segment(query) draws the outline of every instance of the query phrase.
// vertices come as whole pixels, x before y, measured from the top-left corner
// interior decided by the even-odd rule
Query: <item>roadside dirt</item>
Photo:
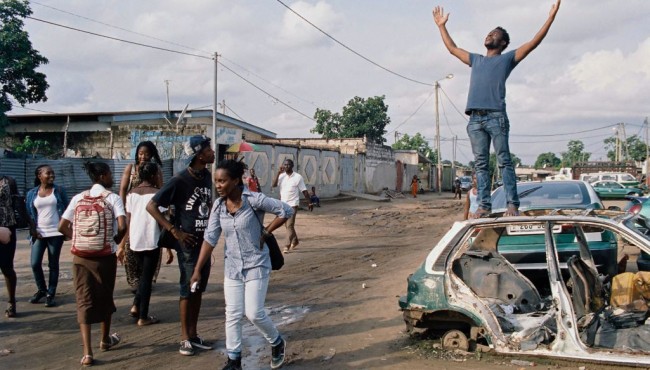
[[[301,243],[296,251],[287,255],[284,269],[273,273],[266,304],[272,318],[288,341],[288,369],[484,369],[523,368],[511,362],[514,358],[486,355],[445,353],[433,347],[434,342],[413,339],[406,335],[397,302],[398,296],[405,293],[407,276],[416,269],[433,246],[454,221],[462,219],[462,203],[449,195],[426,194],[415,198],[396,199],[388,203],[357,200],[325,204],[312,212],[300,211],[296,223]],[[221,368],[225,362],[223,280],[223,250],[221,245],[214,251],[212,272],[199,323],[200,335],[214,343],[214,350],[198,352],[193,358],[178,354],[179,329],[178,316],[178,270],[176,262],[162,267],[152,296],[151,313],[159,317],[162,323],[140,329],[128,315],[133,296],[127,288],[123,268],[119,267],[115,298],[118,310],[114,316],[112,330],[121,333],[122,343],[108,353],[95,350],[96,367],[113,369]],[[18,275],[18,317],[14,319],[0,318],[0,369],[63,369],[78,368],[82,350],[75,312],[75,301],[71,278],[69,244],[64,245],[56,308],[29,304],[28,300],[35,290],[29,262],[29,247],[22,232],[15,261]],[[246,323],[244,330],[244,369],[269,369],[270,347],[250,324]],[[595,365],[526,358],[540,368],[575,369],[581,366],[591,369],[612,368]],[[93,343],[99,343],[99,325],[93,325]],[[0,300],[6,300],[4,281],[0,281]],[[275,233],[282,245],[286,232],[282,229]]]

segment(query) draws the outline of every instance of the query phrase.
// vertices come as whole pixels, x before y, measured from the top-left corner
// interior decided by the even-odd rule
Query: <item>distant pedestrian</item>
[[[80,361],[82,366],[92,366],[94,361],[91,339],[91,323],[101,323],[102,336],[99,347],[103,351],[109,350],[120,342],[120,336],[116,333],[110,334],[111,318],[116,309],[113,297],[116,276],[117,260],[116,256],[117,244],[123,237],[126,231],[126,220],[124,208],[121,198],[116,194],[108,190],[113,186],[113,178],[110,168],[106,163],[96,162],[88,162],[83,166],[94,184],[90,189],[74,196],[62,216],[58,230],[67,238],[72,240],[73,256],[72,267],[77,306],[77,320],[79,324],[85,354]]]
[[[226,160],[219,163],[215,176],[216,190],[220,197],[213,207],[195,271],[192,277],[192,283],[201,283],[203,279],[200,273],[202,266],[209,264],[212,253],[221,235],[225,237],[224,264],[224,296],[226,304],[226,346],[228,361],[223,370],[240,370],[242,353],[242,322],[244,314],[272,346],[271,369],[277,369],[284,363],[286,343],[265,311],[265,300],[271,274],[271,262],[268,248],[265,244],[265,239],[292,216],[292,208],[286,203],[246,189],[243,182],[244,165],[238,161]],[[265,211],[277,215],[267,227],[263,226]]]
[[[255,171],[252,167],[249,171],[249,176],[247,179],[247,185],[250,191],[253,192],[260,192],[261,188],[258,177],[256,176]]]
[[[160,260],[161,251],[158,245],[158,240],[160,236],[160,227],[156,221],[146,210],[147,205],[159,188],[155,184],[158,177],[159,167],[156,163],[147,162],[140,164],[139,175],[139,184],[131,189],[127,195],[126,212],[127,216],[128,232],[125,238],[129,241],[119,247],[118,254],[118,261],[123,262],[125,244],[133,253],[141,272],[138,278],[139,283],[130,312],[133,317],[138,318],[137,326],[145,326],[158,323],[159,319],[149,313],[149,306],[152,288],[153,277]],[[168,248],[167,264],[171,263],[173,256]]]
[[[8,296],[8,304],[5,313],[5,317],[12,318],[16,316],[16,292],[17,278],[14,266],[14,259],[16,248],[16,221],[14,209],[13,199],[18,193],[16,182],[12,177],[3,175],[0,178],[0,269],[4,276],[6,289]]]
[[[280,187],[280,199],[290,205],[293,209],[293,214],[285,224],[288,231],[288,238],[287,243],[284,248],[285,253],[292,251],[299,245],[299,240],[295,228],[295,220],[297,213],[300,200],[301,191],[307,201],[309,210],[313,210],[313,205],[310,200],[310,196],[303,179],[301,175],[293,171],[294,163],[292,159],[286,159],[281,166],[273,181],[272,187]]]
[[[515,172],[509,147],[509,121],[506,111],[506,81],[513,69],[539,45],[547,34],[557,14],[561,1],[557,0],[552,6],[546,21],[532,39],[513,51],[503,53],[510,42],[510,36],[503,27],[498,27],[489,32],[485,39],[486,55],[471,53],[457,46],[450,36],[446,26],[450,13],[445,14],[443,8],[438,5],[433,12],[433,18],[439,29],[443,42],[450,53],[471,68],[470,84],[467,104],[465,112],[469,117],[467,130],[475,160],[475,168],[480,206],[471,218],[485,217],[491,213],[491,206],[489,166],[490,142],[494,146],[499,167],[502,174],[507,203],[506,217],[518,215],[520,202],[517,192]]]
[[[162,187],[163,181],[162,163],[157,148],[153,142],[149,141],[142,141],[137,145],[135,155],[135,163],[128,164],[124,169],[120,183],[119,194],[126,207],[127,194],[141,182],[139,174],[139,169],[142,164],[151,162],[156,164],[159,168],[158,174],[152,184],[159,189]],[[127,245],[121,246],[126,251],[124,262],[127,283],[134,294],[139,286],[139,277],[142,273],[142,267],[138,263],[131,248]],[[154,274],[153,281],[156,281],[160,266],[162,260],[158,260]],[[127,243],[126,238],[121,244]]]
[[[419,189],[419,184],[420,180],[418,179],[417,175],[413,175],[413,177],[411,183],[411,195],[415,198],[417,197],[417,193]]]
[[[37,291],[29,301],[33,304],[40,303],[41,299],[46,298],[45,307],[56,306],[55,299],[59,276],[59,259],[64,239],[63,234],[58,231],[59,221],[69,202],[65,189],[55,183],[55,173],[50,165],[41,165],[36,168],[35,173],[34,187],[27,193],[26,200],[30,233],[31,253],[31,267],[37,287]],[[44,254],[46,250],[48,254],[49,284],[46,285],[42,264]]]
[[[196,348],[208,350],[212,348],[211,344],[207,343],[198,335],[197,326],[202,300],[202,294],[207,286],[211,265],[207,264],[200,269],[201,283],[194,292],[190,290],[190,279],[195,271],[198,258],[209,216],[212,203],[212,181],[210,173],[207,168],[208,164],[214,163],[215,153],[210,144],[210,139],[204,135],[194,135],[185,144],[185,152],[189,157],[189,163],[188,167],[169,180],[154,196],[147,205],[146,209],[167,232],[171,233],[176,241],[175,245],[180,273],[179,283],[180,287],[179,311],[181,328],[181,339],[179,353],[186,356],[194,355]],[[175,211],[173,223],[166,219],[159,207],[169,208],[173,206]]]
[[[466,220],[470,218],[470,216],[474,214],[477,210],[479,206],[478,198],[477,183],[476,175],[474,173],[472,176],[472,187],[468,190],[466,200],[464,206],[464,215],[463,219]]]
[[[462,197],[461,181],[459,177],[456,177],[454,181],[454,199],[459,199],[459,201]]]
[[[320,199],[316,193],[316,189],[315,186],[312,186],[311,189],[310,198],[310,202],[311,202],[313,206],[320,207]]]

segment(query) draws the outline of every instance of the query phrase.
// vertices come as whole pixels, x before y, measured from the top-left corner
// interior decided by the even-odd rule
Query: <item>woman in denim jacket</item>
[[[64,237],[58,230],[58,224],[63,213],[68,205],[69,201],[64,188],[54,184],[55,175],[53,169],[48,165],[39,165],[35,171],[35,187],[28,192],[26,198],[27,212],[29,221],[31,250],[31,265],[35,281],[38,289],[29,302],[36,305],[42,298],[46,298],[46,307],[52,307],[56,305],[54,299],[58,282],[59,272],[59,259]],[[48,253],[49,279],[49,286],[46,285],[42,262],[46,249]]]

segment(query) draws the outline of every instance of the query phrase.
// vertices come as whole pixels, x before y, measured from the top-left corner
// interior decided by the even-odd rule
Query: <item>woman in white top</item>
[[[140,274],[137,278],[138,286],[131,310],[131,315],[138,318],[137,326],[144,326],[158,323],[159,319],[149,313],[149,306],[154,275],[160,259],[160,249],[157,244],[160,234],[160,227],[156,221],[146,210],[146,206],[158,190],[157,181],[159,173],[159,166],[151,162],[144,162],[138,168],[139,179],[137,185],[131,189],[126,198],[126,208],[128,231],[126,238],[128,243],[121,243],[117,256],[120,261],[124,261],[125,249],[128,245],[140,269]],[[168,248],[168,265],[174,259]]]
[[[27,211],[30,231],[31,255],[31,265],[36,285],[38,290],[29,301],[33,304],[40,303],[42,298],[46,298],[45,307],[52,307],[56,305],[54,299],[57,287],[59,274],[59,259],[64,239],[63,234],[58,231],[58,226],[61,216],[68,205],[68,198],[64,188],[55,184],[55,173],[49,165],[39,165],[35,171],[34,188],[29,191],[26,198]],[[49,284],[46,285],[42,264],[44,254],[46,250],[48,254]]]
[[[471,215],[475,215],[479,205],[477,195],[477,181],[476,176],[474,173],[472,176],[472,188],[468,191],[464,207],[464,220],[467,220]]]

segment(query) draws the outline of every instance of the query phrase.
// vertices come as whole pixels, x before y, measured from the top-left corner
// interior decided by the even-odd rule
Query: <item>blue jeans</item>
[[[47,295],[55,296],[58,283],[59,271],[59,260],[64,238],[63,236],[53,236],[34,240],[31,249],[31,266],[38,291],[47,292]],[[49,282],[48,286],[46,286],[42,263],[45,250],[47,250],[48,254]]]
[[[266,313],[264,305],[269,282],[269,277],[247,281],[241,280],[234,280],[224,276],[224,295],[226,306],[226,321],[225,325],[226,335],[226,348],[229,358],[233,359],[241,357],[242,347],[242,321],[244,313],[248,319],[261,333],[268,342],[272,344],[277,343],[280,335],[276,327]]]
[[[467,130],[475,160],[475,169],[477,180],[477,195],[480,208],[491,211],[491,181],[489,173],[489,161],[490,141],[493,144],[499,168],[501,172],[506,196],[507,204],[518,208],[520,203],[517,192],[515,171],[511,159],[509,147],[509,121],[506,112],[489,112],[485,115],[471,114]]]

